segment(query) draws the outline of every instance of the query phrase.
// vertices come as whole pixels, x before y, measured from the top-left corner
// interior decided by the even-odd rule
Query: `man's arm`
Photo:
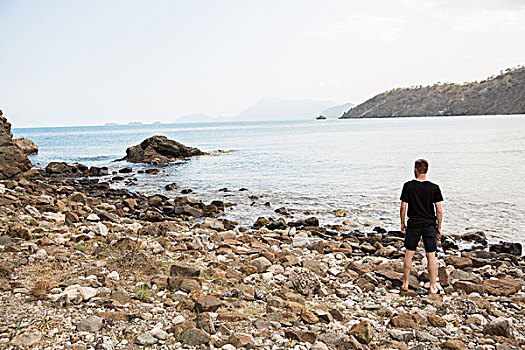
[[[401,202],[400,212],[401,226],[401,232],[404,234],[406,234],[406,227],[405,222],[407,203],[402,201]]]
[[[436,214],[438,221],[438,237],[441,236],[442,230],[442,226],[443,212],[441,202],[436,202],[435,204]]]

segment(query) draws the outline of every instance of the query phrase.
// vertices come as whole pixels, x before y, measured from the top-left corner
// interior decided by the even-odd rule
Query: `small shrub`
[[[47,279],[41,279],[34,283],[31,290],[31,295],[38,299],[44,299],[48,294],[52,288],[50,281]]]
[[[136,298],[141,301],[145,302],[149,301],[151,293],[150,292],[148,288],[144,285],[140,285],[140,286],[135,287],[132,291]]]

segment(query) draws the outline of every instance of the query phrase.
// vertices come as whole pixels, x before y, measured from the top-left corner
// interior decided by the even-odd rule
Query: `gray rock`
[[[434,342],[434,343],[439,341],[439,338],[436,337],[428,333],[419,331],[416,330],[415,333],[417,340],[423,342]]]
[[[294,237],[292,242],[292,246],[298,248],[307,248],[320,241],[322,241],[323,240],[319,238],[301,237]]]
[[[163,340],[167,339],[168,335],[168,333],[161,329],[157,327],[154,327],[149,333],[158,339]]]
[[[102,328],[104,324],[104,319],[100,317],[96,316],[91,316],[77,323],[76,327],[77,331],[82,331],[95,333],[102,329]]]
[[[319,335],[318,341],[322,342],[329,345],[340,345],[348,341],[349,337],[346,334],[333,332],[326,332]]]
[[[452,299],[444,302],[439,309],[446,314],[475,314],[480,313],[480,311],[476,304],[472,301],[467,299],[457,298]]]
[[[13,242],[11,238],[7,236],[0,236],[0,245],[4,245],[6,246],[13,245]]]
[[[312,350],[329,350],[328,346],[325,343],[318,341],[315,343],[314,343],[311,349]]]
[[[207,344],[209,342],[210,338],[209,334],[201,329],[194,328],[189,330],[183,335],[183,343],[188,344],[186,345],[194,346],[203,344]]]
[[[175,141],[171,140],[164,136],[153,136],[144,140],[138,145],[130,147],[126,150],[126,157],[120,159],[135,163],[158,164],[165,165],[177,160],[187,159],[193,156],[202,155],[205,153],[196,148],[186,146]]]
[[[390,336],[395,340],[404,342],[408,342],[414,339],[415,337],[414,332],[412,331],[404,331],[397,329],[391,329],[389,332]]]
[[[138,345],[152,345],[157,343],[158,341],[159,340],[155,337],[149,332],[145,332],[141,334],[135,339],[135,343]]]
[[[266,271],[272,264],[267,258],[263,257],[260,257],[255,259],[250,263],[257,268],[258,273],[262,273]]]
[[[31,330],[29,331],[18,335],[13,338],[9,343],[10,345],[24,347],[29,347],[39,343],[40,342],[42,337],[42,333],[40,331],[36,330]]]

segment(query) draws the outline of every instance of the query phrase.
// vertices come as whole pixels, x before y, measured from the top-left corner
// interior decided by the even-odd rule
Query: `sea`
[[[349,230],[369,231],[377,226],[390,230],[399,230],[399,198],[403,183],[414,178],[413,163],[417,158],[426,158],[430,163],[428,179],[442,187],[444,215],[443,233],[451,235],[483,230],[491,242],[500,240],[525,243],[525,186],[522,180],[525,173],[525,115],[508,116],[478,116],[279,121],[57,127],[12,129],[15,137],[26,136],[39,145],[39,154],[30,157],[35,167],[44,168],[51,160],[110,167],[113,172],[124,166],[131,166],[137,171],[151,166],[114,161],[125,156],[126,149],[153,135],[164,135],[181,143],[211,152],[228,151],[214,156],[202,156],[161,168],[162,173],[153,175],[135,173],[129,176],[136,179],[135,185],[126,188],[145,194],[161,193],[168,196],[180,195],[179,191],[165,191],[164,185],[175,182],[182,188],[192,188],[192,195],[206,202],[217,199],[236,204],[227,208],[226,217],[249,226],[259,216],[276,219],[282,216],[274,210],[285,208],[288,215],[283,219],[290,221],[312,216],[318,217],[322,224],[339,225],[351,223]],[[335,211],[341,209],[346,212],[346,217],[336,217]],[[113,187],[125,187],[123,180],[112,183]]]

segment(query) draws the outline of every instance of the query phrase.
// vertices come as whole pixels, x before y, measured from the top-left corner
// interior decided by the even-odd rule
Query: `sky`
[[[15,127],[103,124],[109,122],[170,122],[182,115],[199,112],[215,116],[234,116],[263,97],[323,100],[360,103],[383,91],[396,87],[481,80],[506,68],[525,64],[525,0],[371,0],[367,1],[303,0],[165,0],[124,0],[68,0],[60,1],[0,0],[0,108]]]

